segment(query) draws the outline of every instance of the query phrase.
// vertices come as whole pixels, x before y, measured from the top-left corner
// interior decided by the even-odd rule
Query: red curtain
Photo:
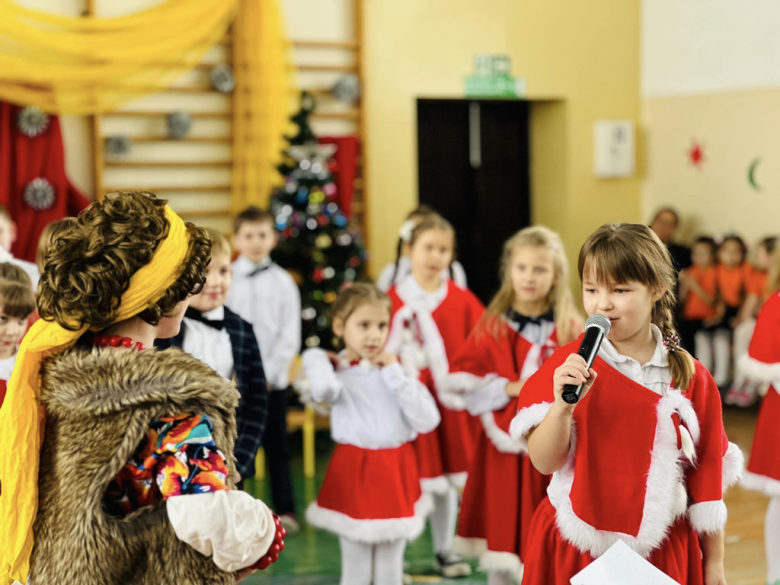
[[[75,216],[90,203],[69,181],[65,173],[64,150],[58,116],[50,116],[48,128],[41,134],[33,138],[27,137],[18,130],[16,119],[21,107],[0,102],[0,203],[5,206],[18,227],[18,236],[12,250],[14,257],[34,262],[40,233],[48,223],[69,216]],[[23,202],[23,190],[32,180],[39,177],[47,180],[54,187],[55,197],[54,204],[48,209],[38,210]]]
[[[357,136],[319,137],[319,142],[323,144],[333,144],[337,146],[337,150],[334,156],[337,166],[334,176],[334,182],[337,188],[336,202],[346,217],[350,217],[357,166],[357,160],[359,145]]]

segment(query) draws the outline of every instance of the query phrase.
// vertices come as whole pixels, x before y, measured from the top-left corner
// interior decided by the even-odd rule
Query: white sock
[[[374,585],[402,585],[403,581],[403,560],[406,544],[406,540],[397,540],[389,542],[374,545]]]
[[[728,330],[718,329],[713,333],[714,367],[713,377],[717,385],[721,387],[728,383],[730,374],[731,364],[731,335]]]
[[[370,585],[372,580],[373,549],[372,545],[352,540],[344,537],[340,537],[341,563],[341,576],[340,585]]]
[[[696,357],[709,372],[713,373],[712,333],[701,330],[696,332],[694,336]]]
[[[516,585],[517,581],[505,572],[489,571],[488,574],[487,585]]]
[[[780,497],[774,497],[770,499],[765,519],[765,547],[767,567],[767,576],[766,580],[767,584],[773,585],[780,580]]]
[[[430,519],[433,544],[435,553],[446,555],[450,553],[453,543],[456,527],[458,507],[458,499],[457,492],[454,487],[450,486],[445,494],[433,494],[434,506]]]

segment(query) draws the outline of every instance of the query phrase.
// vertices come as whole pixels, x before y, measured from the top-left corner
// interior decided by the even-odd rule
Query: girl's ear
[[[654,302],[656,302],[660,300],[665,295],[668,290],[668,289],[666,285],[662,285],[657,288],[652,297]]]
[[[334,317],[332,324],[332,329],[334,334],[339,338],[343,338],[344,328],[344,324],[345,326],[344,320],[340,317]]]

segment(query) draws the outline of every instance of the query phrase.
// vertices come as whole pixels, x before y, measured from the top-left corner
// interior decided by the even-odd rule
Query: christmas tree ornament
[[[56,200],[56,196],[54,188],[48,180],[39,176],[26,185],[23,194],[23,202],[33,209],[40,211],[50,209],[54,204]]]
[[[323,298],[324,302],[328,304],[332,304],[336,300],[337,296],[337,293],[333,291],[329,291],[329,292],[325,294]]]
[[[20,110],[17,116],[17,127],[21,133],[28,137],[33,138],[42,134],[47,130],[50,122],[50,116],[37,106],[28,106]]]
[[[306,346],[310,348],[315,347],[319,347],[320,343],[320,339],[319,336],[315,335],[310,335],[312,336],[307,337],[305,342]]]
[[[166,120],[167,124],[168,137],[174,139],[180,139],[186,137],[190,132],[192,124],[192,117],[188,112],[178,111],[168,115]]]
[[[314,319],[317,315],[317,314],[316,310],[312,307],[305,307],[302,311],[301,313],[302,319],[306,320],[310,320]]]
[[[119,157],[126,156],[132,150],[132,143],[130,138],[125,135],[112,135],[107,138],[105,144],[105,151],[108,156],[115,157]]]
[[[211,69],[209,73],[209,79],[212,87],[222,93],[232,93],[235,87],[235,79],[231,66],[224,64],[220,64]]]
[[[353,74],[348,74],[338,79],[331,89],[331,94],[338,100],[347,103],[356,103],[360,97],[360,84],[357,76]]]
[[[325,279],[330,279],[334,277],[336,273],[335,269],[332,267],[328,267],[323,270],[323,275]],[[327,298],[327,293],[324,300],[328,303]]]

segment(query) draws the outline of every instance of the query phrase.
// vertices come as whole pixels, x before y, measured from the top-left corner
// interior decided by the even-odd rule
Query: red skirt
[[[780,441],[780,427],[777,422],[780,418],[780,396],[774,386],[770,386],[767,394],[764,398],[761,407],[756,426],[754,440],[747,469],[742,478],[742,486],[760,491],[771,497],[780,496],[780,451],[776,448]]]
[[[475,451],[477,438],[481,430],[481,424],[477,418],[464,411],[455,411],[445,407],[439,401],[430,370],[423,370],[421,374],[421,380],[428,388],[436,400],[441,417],[440,425],[432,432],[419,435],[413,444],[417,455],[420,475],[425,489],[431,485],[430,491],[440,491],[440,487],[446,488],[447,484],[438,483],[434,480],[452,481],[459,489],[464,487],[467,473]]]
[[[532,522],[531,537],[528,548],[525,552],[526,562],[523,576],[522,585],[569,585],[571,578],[595,560],[589,553],[583,553],[562,538],[555,525],[555,510],[549,500],[545,499],[537,509]],[[659,548],[655,550],[647,560],[681,585],[704,585],[702,556],[698,535],[690,526],[685,517],[681,517],[670,527],[667,537]]]
[[[487,571],[502,571],[518,574],[527,551],[532,520],[537,507],[546,497],[546,491],[550,478],[539,473],[526,455],[503,452],[499,450],[483,428],[481,432],[463,496],[457,533],[456,552],[465,556],[480,557],[480,569]],[[516,412],[516,401],[512,401],[507,408],[494,414],[497,428],[508,434],[509,425]]]
[[[371,450],[343,444],[338,445],[332,457],[317,500],[308,507],[306,515],[308,522],[317,527],[357,541],[373,543],[416,538],[423,530],[425,518],[430,509],[430,500],[422,495],[415,453],[409,443],[397,448]]]

